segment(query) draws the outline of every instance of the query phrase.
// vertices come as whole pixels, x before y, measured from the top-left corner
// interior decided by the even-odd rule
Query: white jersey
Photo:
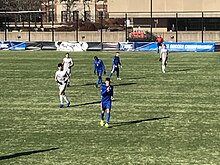
[[[58,72],[57,70],[55,76],[58,81],[62,83],[64,83],[67,75],[65,74],[67,74],[66,71],[63,70],[63,71],[58,70]]]
[[[65,71],[67,71],[71,68],[69,68],[72,64],[73,66],[73,62],[72,58],[66,58],[66,56],[63,60],[64,67],[63,65],[63,67]]]
[[[168,54],[168,50],[163,48],[161,50],[161,54],[162,60],[165,60]]]

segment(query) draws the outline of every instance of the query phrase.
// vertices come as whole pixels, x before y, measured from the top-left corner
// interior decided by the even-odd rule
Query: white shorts
[[[66,83],[63,83],[62,85],[58,83],[59,91],[61,93],[65,92],[66,87]]]

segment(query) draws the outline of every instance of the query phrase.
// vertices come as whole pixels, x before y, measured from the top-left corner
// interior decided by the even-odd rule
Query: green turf
[[[110,122],[111,128],[107,129],[99,126],[100,97],[99,90],[93,87],[97,77],[93,75],[93,56],[98,55],[104,62],[109,73],[111,66],[111,59],[115,52],[83,52],[71,54],[75,63],[72,74],[71,87],[67,88],[66,93],[72,103],[70,108],[59,109],[58,89],[54,79],[57,63],[62,61],[65,52],[47,51],[0,51],[0,91],[0,165],[71,165],[75,164],[96,165],[100,164],[131,165],[135,164],[150,165],[162,165],[177,164],[182,165],[195,164],[199,165],[206,164],[219,164],[220,158],[220,53],[171,53],[167,73],[162,74],[158,54],[142,52],[121,52],[121,59],[123,66],[121,74],[122,81],[117,81],[115,74],[111,80],[115,90]]]

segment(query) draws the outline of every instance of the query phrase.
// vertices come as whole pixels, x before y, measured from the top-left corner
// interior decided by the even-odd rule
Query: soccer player
[[[162,48],[160,52],[160,61],[162,61],[162,72],[165,73],[167,62],[168,64],[168,51],[165,44],[164,45],[163,43]]]
[[[96,56],[94,56],[94,74],[97,74],[98,76],[98,78],[96,82],[96,86],[97,88],[99,84],[102,84],[102,73],[104,72],[105,75],[106,73],[105,67],[103,61]]]
[[[112,75],[116,70],[117,80],[121,80],[121,78],[119,76],[119,66],[122,68],[121,62],[120,61],[119,52],[116,52],[115,56],[113,57],[112,64],[112,69],[109,75],[109,77],[110,79]]]
[[[70,106],[70,102],[68,98],[66,97],[65,92],[66,87],[68,79],[69,79],[69,77],[68,73],[64,70],[63,69],[63,64],[61,63],[58,64],[58,69],[55,74],[55,80],[57,83],[59,88],[60,104],[60,108],[63,108],[64,100],[66,101],[66,106],[68,107]]]
[[[66,71],[69,76],[69,78],[67,84],[68,88],[70,86],[70,82],[71,72],[71,67],[75,65],[74,64],[72,58],[70,58],[69,53],[66,53],[65,56],[65,58],[63,58],[64,71]]]
[[[100,125],[103,126],[105,125],[106,128],[110,127],[109,126],[110,113],[112,100],[113,98],[113,87],[114,86],[110,85],[110,78],[106,78],[105,82],[106,83],[102,85],[100,89],[101,99],[101,109],[100,116],[101,122],[100,120]],[[106,111],[106,117],[105,115],[106,120],[104,124],[104,116]]]

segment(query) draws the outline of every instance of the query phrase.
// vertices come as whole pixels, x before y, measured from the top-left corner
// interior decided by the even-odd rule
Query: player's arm
[[[162,52],[160,50],[160,56],[159,61],[162,61]]]
[[[106,88],[102,86],[101,85],[100,92],[101,96],[104,96],[108,93],[107,88]]]
[[[111,92],[110,90],[111,94],[111,100],[113,100],[113,86],[111,86]]]
[[[104,70],[104,74],[106,74],[105,66],[104,65],[103,61],[101,61],[102,67],[103,72]]]
[[[61,85],[62,85],[62,82],[58,81],[57,76],[57,74],[55,74],[55,82],[56,82]]]
[[[70,77],[68,73],[66,71],[65,77],[65,81],[64,79],[65,83],[66,83]]]
[[[72,59],[71,59],[69,68],[70,68],[75,65],[74,64],[74,63]]]
[[[122,65],[119,57],[118,62],[119,64],[122,69]]]
[[[95,60],[94,63],[94,74],[96,74],[97,66]]]

